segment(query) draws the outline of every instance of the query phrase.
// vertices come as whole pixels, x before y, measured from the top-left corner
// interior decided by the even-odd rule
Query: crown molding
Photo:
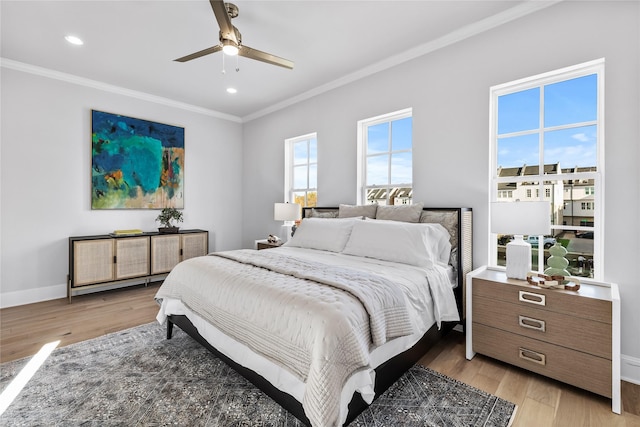
[[[317,87],[263,109],[242,117],[235,116],[162,97],[109,84],[5,58],[0,57],[0,67],[29,73],[142,100],[185,110],[221,119],[239,123],[245,123],[306,100],[377,73],[425,55],[520,18],[561,2],[565,0],[530,0],[519,4],[507,10],[461,28],[432,41],[397,54],[328,83]]]
[[[204,108],[143,92],[128,89],[98,81],[85,78],[74,75],[53,70],[1,57],[0,58],[0,67],[28,73],[91,88],[158,104],[181,109],[200,114],[234,122],[241,123],[242,119],[239,117]]]
[[[243,117],[241,121],[245,123],[308,99],[398,65],[443,48],[484,32],[561,2],[565,0],[533,0],[522,3],[507,10],[461,28],[432,41],[389,57],[355,72],[268,107]]]

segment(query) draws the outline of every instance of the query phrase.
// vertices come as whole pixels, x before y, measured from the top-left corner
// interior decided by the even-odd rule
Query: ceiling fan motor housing
[[[219,40],[223,46],[225,44],[230,44],[235,45],[239,48],[242,42],[242,37],[240,32],[234,25],[233,28],[235,35],[235,39],[237,40],[237,44],[236,44],[234,40],[225,36],[220,30],[219,34]]]
[[[239,13],[239,9],[235,4],[231,3],[225,3],[225,6],[228,14],[230,18],[235,18],[237,17]]]

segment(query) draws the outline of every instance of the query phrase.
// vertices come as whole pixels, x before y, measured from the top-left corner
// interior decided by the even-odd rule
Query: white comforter
[[[341,424],[340,390],[352,374],[370,368],[370,353],[389,340],[418,332],[421,322],[412,316],[428,310],[433,297],[437,302],[435,312],[438,320],[458,320],[454,297],[446,274],[441,267],[426,269],[361,259],[345,255],[322,256],[322,262],[318,261],[315,251],[282,248],[265,251],[241,250],[188,260],[176,266],[157,293],[156,299],[177,299],[226,334],[289,371],[306,384],[302,404],[313,426],[332,426]],[[392,278],[397,285],[389,285]],[[158,318],[163,321],[164,312]],[[339,264],[337,269],[329,266]]]

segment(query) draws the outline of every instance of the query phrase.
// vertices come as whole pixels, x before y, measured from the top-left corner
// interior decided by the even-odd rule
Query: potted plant
[[[180,228],[174,224],[174,220],[176,222],[183,222],[183,213],[174,208],[163,208],[160,213],[156,219],[163,226],[157,230],[161,233],[177,233]]]

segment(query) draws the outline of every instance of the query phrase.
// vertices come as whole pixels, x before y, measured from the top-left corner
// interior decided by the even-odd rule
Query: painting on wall
[[[92,154],[91,205],[92,209],[159,209],[167,207],[184,208],[184,128],[100,111],[92,110]]]

